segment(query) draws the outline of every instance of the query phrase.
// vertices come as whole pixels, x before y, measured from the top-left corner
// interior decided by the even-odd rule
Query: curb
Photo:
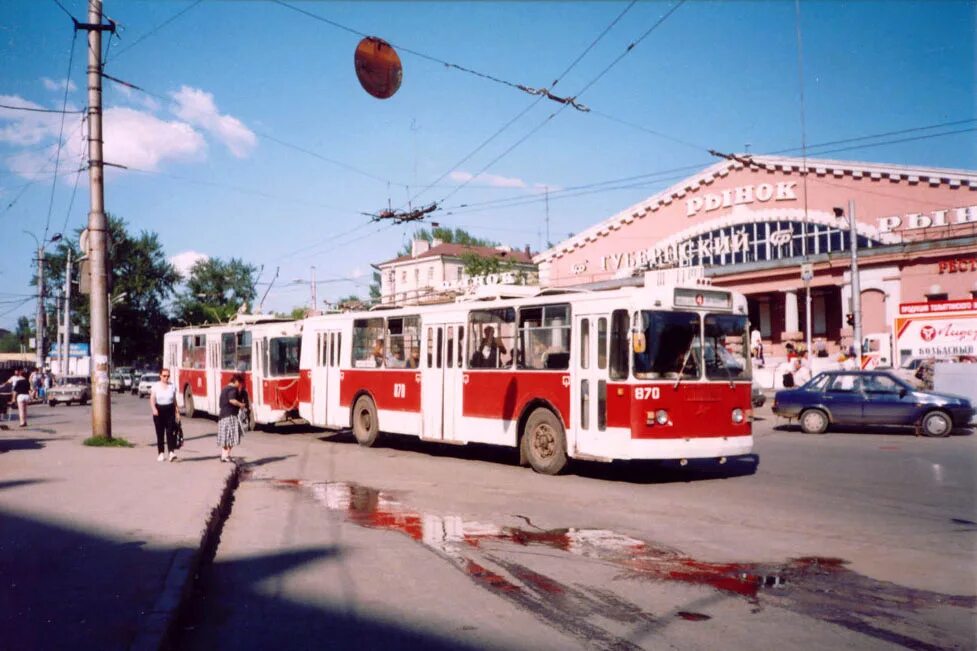
[[[206,520],[198,547],[194,549],[177,549],[165,576],[162,590],[151,610],[143,620],[130,646],[130,651],[156,651],[169,648],[176,632],[176,625],[184,608],[192,597],[194,585],[203,564],[210,561],[215,555],[224,523],[229,515],[235,490],[239,485],[241,470],[237,463],[228,474],[218,504],[214,506]]]

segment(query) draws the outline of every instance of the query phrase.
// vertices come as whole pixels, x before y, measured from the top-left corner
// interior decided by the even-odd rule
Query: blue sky
[[[263,283],[281,268],[264,308],[285,311],[308,302],[310,267],[316,266],[320,300],[356,293],[366,297],[372,264],[392,257],[417,226],[373,224],[362,213],[444,200],[432,220],[516,247],[544,248],[547,211],[543,188],[549,188],[549,239],[555,243],[691,174],[669,170],[715,162],[705,150],[771,152],[800,147],[802,138],[796,19],[794,2],[686,2],[614,65],[614,61],[676,4],[672,2],[502,2],[288,2],[292,6],[396,45],[404,65],[403,86],[393,98],[379,101],[359,88],[352,57],[360,37],[274,2],[105,0],[104,11],[124,28],[109,49],[106,73],[143,88],[146,94],[105,81],[106,161],[128,165],[131,171],[109,170],[105,191],[106,209],[128,221],[131,231],[156,231],[169,257],[185,261],[195,256],[238,257],[263,268]],[[976,128],[975,2],[866,2],[802,2],[800,8],[806,138],[808,145],[966,120],[970,122],[855,143],[825,158],[977,170],[977,133],[970,131],[898,143],[869,144]],[[78,115],[67,115],[58,182],[52,183],[60,116],[0,109],[0,327],[12,328],[18,316],[34,314],[30,283],[34,234],[74,231],[88,222],[88,179],[82,173],[74,203],[69,205],[83,149]],[[61,109],[72,41],[72,22],[53,0],[12,0],[0,25],[0,104]],[[424,58],[450,62],[514,83],[549,88],[557,95],[575,95],[593,111],[586,114]],[[84,108],[86,47],[79,34],[69,77],[68,108]],[[84,20],[84,0],[61,0],[67,11]],[[578,190],[572,188],[659,172],[664,174]],[[465,161],[477,147],[524,110],[523,116]],[[552,82],[597,39],[594,45],[553,88]]]

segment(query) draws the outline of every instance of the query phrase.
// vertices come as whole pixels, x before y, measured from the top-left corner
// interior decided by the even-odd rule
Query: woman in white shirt
[[[176,407],[176,386],[169,381],[170,371],[163,368],[160,372],[160,381],[155,384],[150,392],[150,402],[156,434],[158,455],[157,460],[162,462],[166,459],[164,447],[164,433],[167,448],[169,449],[169,461],[175,461],[176,437],[175,432],[176,424],[180,422],[180,415]]]

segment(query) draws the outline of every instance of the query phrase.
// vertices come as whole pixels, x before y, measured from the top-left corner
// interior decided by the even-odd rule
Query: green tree
[[[22,345],[26,347],[29,342],[29,339],[33,334],[32,324],[28,316],[22,316],[18,318],[16,331],[5,334],[0,340],[0,352],[7,353],[20,353]]]
[[[108,214],[110,240],[108,251],[110,268],[111,334],[120,340],[113,344],[113,361],[117,364],[148,363],[159,359],[162,352],[162,336],[172,325],[164,307],[179,280],[179,275],[166,258],[163,248],[156,233],[144,230],[137,235],[132,235],[123,219]],[[60,240],[58,249],[46,257],[46,280],[48,297],[60,294],[63,286],[68,248],[72,248],[72,280],[79,279],[82,267],[77,261],[80,254],[74,242],[77,238]],[[77,286],[72,286],[72,323],[80,326],[81,334],[71,336],[76,342],[89,340],[89,296],[80,293]],[[57,328],[53,300],[48,307],[48,340],[55,343]]]
[[[434,227],[429,231],[423,227],[414,233],[412,240],[423,239],[430,243],[435,239],[447,244],[456,244],[470,246],[474,246],[491,247],[498,246],[498,242],[477,237],[460,228],[453,229],[441,227]],[[397,255],[410,255],[411,251],[411,243],[409,242],[403,246]]]
[[[175,316],[178,321],[187,324],[225,322],[234,316],[244,303],[253,303],[256,293],[255,287],[257,270],[255,266],[233,257],[226,262],[218,258],[209,258],[196,262],[192,267],[184,289],[178,296],[175,306]]]

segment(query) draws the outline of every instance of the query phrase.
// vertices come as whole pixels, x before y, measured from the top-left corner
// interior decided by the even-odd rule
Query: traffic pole
[[[110,358],[108,322],[108,292],[107,259],[108,239],[107,220],[104,210],[104,179],[102,143],[102,89],[101,66],[102,31],[115,31],[115,24],[102,25],[102,0],[89,0],[88,24],[76,24],[76,29],[85,29],[88,33],[88,136],[89,154],[90,208],[88,225],[89,267],[91,272],[90,313],[92,371],[92,433],[94,437],[111,438],[111,413],[109,380]]]
[[[850,265],[852,300],[853,328],[854,347],[858,364],[861,368],[862,342],[861,302],[860,281],[858,267],[858,250],[855,205],[855,200],[848,200],[848,215],[850,227],[850,252],[851,260]]]

